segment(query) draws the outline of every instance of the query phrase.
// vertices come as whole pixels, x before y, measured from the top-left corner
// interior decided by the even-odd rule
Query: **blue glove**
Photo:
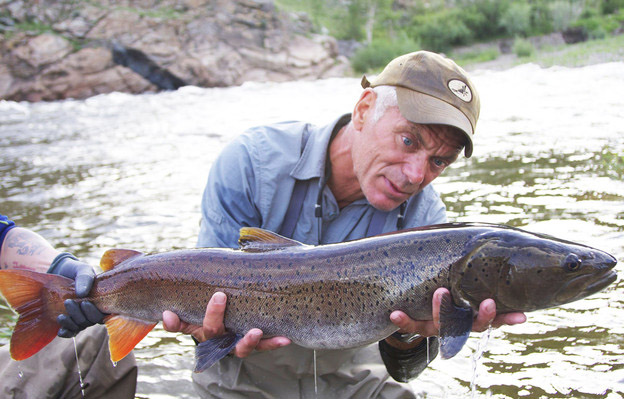
[[[57,334],[59,337],[70,338],[76,335],[82,330],[95,324],[101,324],[106,314],[101,312],[89,301],[85,301],[77,302],[68,298],[64,303],[67,314],[62,314],[58,316],[57,321],[61,326]],[[68,253],[60,253],[53,261],[47,273],[60,275],[74,280],[76,295],[80,298],[87,296],[92,287],[95,276],[94,270],[88,265],[82,262],[78,261],[76,257]]]

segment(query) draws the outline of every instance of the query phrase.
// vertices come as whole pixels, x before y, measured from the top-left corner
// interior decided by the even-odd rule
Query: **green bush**
[[[578,20],[571,25],[574,27],[581,27],[587,34],[590,39],[599,39],[604,38],[609,34],[616,30],[620,26],[620,22],[618,20],[618,15],[613,15],[601,16],[595,14]]]
[[[501,17],[499,24],[505,29],[507,33],[513,36],[526,35],[529,31],[531,27],[531,6],[526,3],[513,3]]]
[[[362,42],[370,39],[395,46],[394,41],[387,39],[400,35],[411,38],[422,45],[423,49],[448,53],[455,47],[479,41],[491,41],[496,39],[545,34],[571,27],[581,27],[590,38],[609,36],[618,26],[624,25],[624,0],[414,0],[274,0],[278,7],[289,10],[299,10],[308,12],[318,31],[326,32],[339,39],[350,39]],[[373,58],[378,58],[382,55],[369,54],[364,65],[374,65]],[[373,6],[375,10],[372,26],[369,13]]]
[[[476,40],[485,40],[490,39],[504,35],[505,31],[500,22],[502,15],[506,13],[510,5],[510,0],[465,0],[462,11],[459,15],[459,17],[472,33]]]
[[[611,14],[624,10],[624,0],[602,0],[601,3],[601,10],[602,14]]]
[[[419,50],[420,46],[414,41],[407,38],[393,40],[382,40],[374,41],[369,45],[358,50],[351,59],[351,65],[354,70],[359,73],[363,73],[371,71],[379,70],[386,66],[391,60],[401,55]]]
[[[550,4],[550,10],[552,21],[552,26],[555,31],[562,31],[570,27],[572,23],[578,19],[582,11],[580,4],[574,4],[566,0],[557,0]]]
[[[529,3],[531,4],[530,35],[538,35],[550,33],[553,29],[552,24],[552,19],[550,10],[549,5],[551,2],[551,0],[534,0]]]
[[[532,43],[525,39],[517,37],[514,41],[513,48],[513,52],[519,57],[529,57],[534,53],[535,49]]]
[[[471,42],[473,37],[472,33],[461,19],[461,9],[447,9],[434,14],[415,17],[413,23],[413,36],[419,39],[424,49],[437,52],[448,52],[453,46],[467,44]]]

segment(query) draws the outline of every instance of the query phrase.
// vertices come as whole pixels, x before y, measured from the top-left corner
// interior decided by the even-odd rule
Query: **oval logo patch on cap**
[[[468,102],[472,101],[472,94],[470,89],[467,84],[462,81],[455,79],[448,82],[448,86],[452,93],[463,101]]]

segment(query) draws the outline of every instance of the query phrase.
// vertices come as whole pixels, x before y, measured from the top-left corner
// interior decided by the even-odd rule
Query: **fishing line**
[[[85,387],[79,363],[79,360],[77,346],[76,338],[72,336],[75,352],[76,362],[79,379],[80,387],[83,399],[84,397],[85,399]]]
[[[314,372],[314,382],[315,396],[318,392],[317,377],[317,365],[316,350],[313,350],[313,354]]]

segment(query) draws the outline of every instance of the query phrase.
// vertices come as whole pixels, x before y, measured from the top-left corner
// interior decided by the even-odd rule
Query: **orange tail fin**
[[[0,270],[0,292],[14,311],[18,313],[19,317],[11,338],[10,345],[11,357],[16,360],[25,360],[39,351],[54,339],[60,327],[56,321],[57,316],[64,311],[63,301],[73,296],[72,280],[60,276],[24,270]]]

